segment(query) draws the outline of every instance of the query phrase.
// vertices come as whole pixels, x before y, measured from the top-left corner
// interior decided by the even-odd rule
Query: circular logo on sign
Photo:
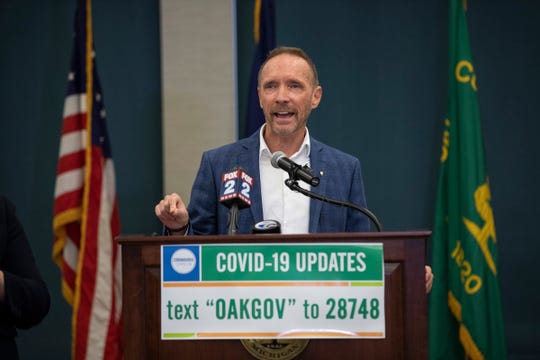
[[[196,264],[196,258],[194,254],[190,249],[183,248],[174,252],[171,258],[171,265],[174,270],[178,273],[183,275],[191,272],[195,268]]]
[[[266,340],[248,339],[241,340],[242,344],[251,355],[260,360],[278,359],[279,360],[290,360],[296,358],[307,346],[309,342],[309,339],[270,339]]]

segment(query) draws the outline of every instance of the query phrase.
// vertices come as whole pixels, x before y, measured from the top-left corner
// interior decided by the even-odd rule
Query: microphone
[[[253,178],[246,173],[242,168],[235,168],[234,170],[223,174],[219,201],[229,209],[228,230],[228,235],[233,235],[237,233],[238,227],[238,210],[244,208],[251,206],[251,202],[250,193],[254,183]]]
[[[285,181],[285,183],[291,190],[299,192],[309,197],[325,202],[340,206],[343,206],[360,211],[370,219],[375,225],[378,231],[382,231],[382,227],[378,219],[372,212],[367,209],[352,203],[332,199],[312,192],[299,186],[297,180],[301,180],[313,186],[317,186],[321,180],[317,177],[313,176],[312,170],[306,165],[302,167],[287,157],[282,151],[277,151],[272,155],[271,162],[272,166],[276,168],[280,168],[288,172],[290,178]]]
[[[313,186],[319,186],[320,180],[318,177],[314,176],[312,170],[307,165],[301,166],[296,163],[290,159],[286,157],[285,153],[278,151],[273,154],[271,159],[271,163],[274,168],[280,168],[286,171],[292,179],[297,180],[301,180]]]
[[[281,224],[276,220],[264,220],[255,224],[252,229],[252,234],[268,234],[281,233]]]

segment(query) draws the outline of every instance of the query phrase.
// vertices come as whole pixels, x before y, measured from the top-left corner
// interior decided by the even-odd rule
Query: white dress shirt
[[[309,229],[309,220],[310,198],[298,192],[294,192],[287,187],[284,182],[289,177],[287,172],[281,169],[274,168],[271,164],[271,159],[272,155],[263,137],[263,132],[266,124],[261,127],[260,134],[259,164],[263,215],[264,220],[276,220],[281,223],[281,234],[299,234],[308,233]],[[309,133],[306,128],[306,134],[303,142],[298,152],[292,155],[290,159],[302,166],[309,165],[310,145]],[[309,184],[301,184],[302,187],[310,190]]]

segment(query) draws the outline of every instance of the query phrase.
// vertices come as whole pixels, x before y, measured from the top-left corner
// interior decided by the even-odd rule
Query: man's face
[[[261,71],[258,92],[260,105],[263,110],[267,124],[273,133],[284,136],[293,134],[298,131],[303,131],[311,111],[318,106],[322,95],[322,87],[314,85],[314,76],[310,67],[304,59],[290,54],[281,54],[269,60]]]

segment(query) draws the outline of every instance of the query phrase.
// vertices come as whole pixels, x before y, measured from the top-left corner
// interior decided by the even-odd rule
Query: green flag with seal
[[[506,351],[497,267],[497,242],[493,213],[490,202],[491,196],[484,158],[484,152],[477,95],[477,79],[470,49],[464,2],[460,0],[450,0],[449,15],[449,91],[448,114],[443,135],[441,161],[433,235],[433,270],[436,277],[430,297],[429,333],[430,359],[506,359]]]

